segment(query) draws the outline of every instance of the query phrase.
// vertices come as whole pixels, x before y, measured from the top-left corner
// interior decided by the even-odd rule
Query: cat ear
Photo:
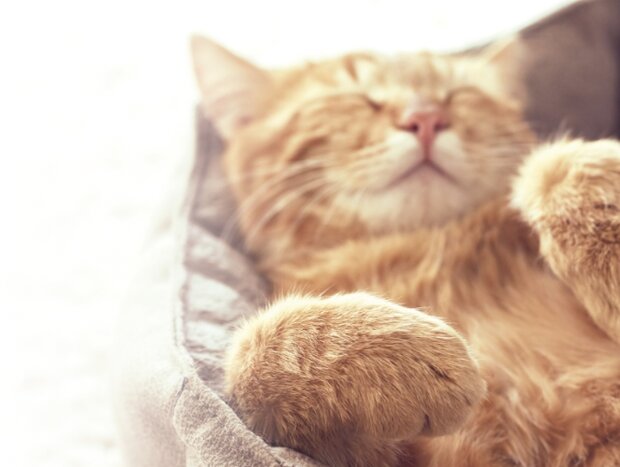
[[[524,48],[519,36],[513,35],[492,43],[484,48],[479,52],[478,57],[485,66],[491,65],[496,72],[504,93],[513,98],[519,101],[522,99],[524,91],[521,73],[523,68],[524,54]]]
[[[516,35],[512,35],[494,42],[483,48],[479,55],[481,59],[487,63],[494,65],[501,66],[511,63],[518,59],[521,47],[521,43]]]
[[[202,104],[205,113],[213,122],[224,138],[228,139],[241,127],[251,121],[256,115],[260,108],[261,104],[271,92],[272,84],[269,74],[233,54],[209,39],[199,36],[193,36],[191,40],[191,50],[197,81],[201,92]]]

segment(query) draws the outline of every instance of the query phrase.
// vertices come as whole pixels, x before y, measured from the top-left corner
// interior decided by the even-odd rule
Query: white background
[[[237,0],[172,2],[112,0],[103,2],[58,0],[33,2],[24,0],[0,6],[0,253],[0,360],[1,364],[0,419],[3,466],[114,467],[119,465],[108,398],[106,355],[121,300],[137,266],[140,250],[151,222],[161,213],[165,195],[175,184],[193,149],[193,106],[197,98],[187,52],[188,34],[200,31],[261,64],[275,66],[356,49],[396,52],[424,48],[443,50],[463,47],[512,31],[565,4],[568,0],[430,0],[285,1],[281,0],[241,1]]]

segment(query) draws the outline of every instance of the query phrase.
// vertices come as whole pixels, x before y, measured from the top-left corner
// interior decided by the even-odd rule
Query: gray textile
[[[291,450],[269,446],[245,427],[227,404],[223,395],[222,360],[233,328],[265,302],[269,286],[254,270],[251,262],[239,246],[238,235],[226,222],[234,211],[234,203],[222,176],[217,156],[221,150],[221,144],[209,124],[198,116],[198,148],[185,199],[164,224],[159,226],[144,261],[144,267],[133,288],[120,324],[115,367],[114,389],[120,437],[127,464],[132,467],[310,466],[319,464]],[[553,133],[560,127],[588,137],[618,134],[618,80],[620,13],[620,0],[594,0],[573,6],[522,32],[528,58],[524,78],[529,90],[528,115],[542,135]]]
[[[541,136],[555,135],[559,131],[569,131],[574,136],[581,136],[587,139],[597,139],[620,134],[620,0],[590,0],[571,5],[549,17],[523,30],[520,35],[526,48],[523,81],[528,92],[527,115],[528,120]]]
[[[266,282],[255,272],[249,259],[221,238],[226,220],[232,211],[232,199],[223,184],[217,156],[221,148],[217,135],[206,121],[198,116],[198,152],[190,179],[188,192],[180,214],[161,227],[150,253],[144,260],[145,267],[130,299],[119,330],[119,366],[115,379],[117,411],[122,443],[128,465],[156,467],[198,466],[315,466],[319,464],[289,449],[269,446],[246,428],[226,403],[223,393],[222,359],[234,326],[264,303],[268,290]],[[234,232],[226,237],[235,245]]]

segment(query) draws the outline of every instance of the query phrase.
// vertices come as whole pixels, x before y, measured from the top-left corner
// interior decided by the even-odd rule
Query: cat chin
[[[447,181],[437,179],[428,184],[406,184],[381,193],[374,193],[365,197],[360,204],[363,208],[357,212],[359,219],[372,233],[385,233],[397,231],[409,231],[419,228],[440,226],[460,216],[464,213],[474,208],[477,203],[471,199],[456,186]]]
[[[357,199],[356,205],[350,205],[348,209],[355,209],[358,219],[370,232],[380,234],[401,231],[411,231],[419,228],[438,227],[465,215],[490,200],[502,196],[506,193],[508,183],[499,175],[490,184],[482,181],[458,179],[456,182],[430,169],[425,169],[422,173],[414,175],[409,179],[383,191],[368,193],[361,201]]]

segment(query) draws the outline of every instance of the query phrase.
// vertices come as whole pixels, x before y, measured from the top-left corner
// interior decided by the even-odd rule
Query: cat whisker
[[[271,208],[264,214],[260,218],[245,235],[246,242],[250,244],[267,223],[288,207],[295,201],[300,199],[309,192],[319,189],[327,184],[323,178],[316,178],[296,187],[294,190],[289,192],[278,198]]]
[[[249,213],[254,210],[259,212],[271,203],[276,205],[283,196],[286,196],[289,189],[285,183],[272,186],[269,190],[265,190],[261,193],[258,193],[247,199],[232,213],[227,223],[227,230],[223,232],[223,238],[229,238],[224,235],[230,235],[246,213]],[[303,187],[306,183],[320,180],[317,178],[311,178],[297,182],[299,187]]]
[[[222,230],[222,239],[229,240],[235,226],[237,225],[241,215],[259,206],[261,202],[265,202],[274,197],[286,188],[285,184],[297,176],[302,179],[300,183],[306,178],[311,175],[316,171],[321,170],[321,165],[312,165],[308,166],[290,167],[280,173],[253,193],[239,205],[231,215]]]
[[[315,232],[314,236],[314,240],[316,240],[318,236],[322,233],[329,224],[334,213],[337,209],[338,204],[336,202],[332,202],[330,206],[325,214],[321,220],[321,224]]]
[[[332,186],[327,189],[318,191],[317,195],[312,198],[306,205],[302,207],[300,211],[293,221],[291,228],[291,232],[296,232],[299,226],[303,221],[306,217],[306,214],[310,212],[314,208],[318,206],[327,198],[332,195],[337,194],[339,190],[339,186]]]
[[[228,175],[227,178],[230,181],[241,181],[259,176],[288,173],[293,170],[299,170],[313,168],[327,168],[330,166],[323,161],[312,159],[301,161],[289,166],[284,168],[280,166],[276,166],[266,167],[258,166],[246,171],[241,172],[237,175]]]

